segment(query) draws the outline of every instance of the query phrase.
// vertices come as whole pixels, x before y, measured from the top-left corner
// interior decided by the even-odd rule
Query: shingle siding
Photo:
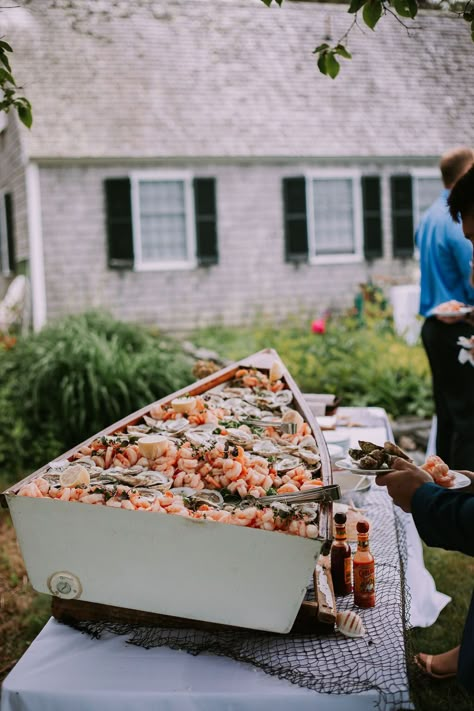
[[[125,165],[112,167],[42,167],[40,173],[47,291],[48,319],[94,307],[106,308],[119,318],[150,323],[169,330],[186,329],[221,321],[231,325],[245,323],[262,313],[278,317],[303,309],[315,314],[327,308],[339,308],[351,305],[359,283],[373,276],[395,279],[409,276],[413,264],[390,260],[389,256],[372,264],[291,265],[284,262],[283,212],[281,181],[289,172],[288,166],[228,165],[209,165],[189,164],[187,168],[202,177],[208,175],[217,179],[219,264],[208,268],[178,271],[133,272],[108,270],[105,224],[104,178],[125,176],[135,166]],[[300,164],[291,167],[291,172],[304,172],[309,166]],[[390,256],[390,243],[387,239],[386,254]]]

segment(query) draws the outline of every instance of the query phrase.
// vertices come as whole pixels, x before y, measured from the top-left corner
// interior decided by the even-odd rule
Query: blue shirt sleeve
[[[474,557],[474,495],[450,490],[440,487],[433,483],[424,483],[415,493],[412,499],[412,513],[418,531],[421,537],[427,545],[448,550],[455,550]]]

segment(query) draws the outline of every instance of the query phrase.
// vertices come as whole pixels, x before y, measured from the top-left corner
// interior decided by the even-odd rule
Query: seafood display
[[[318,447],[309,425],[295,408],[293,394],[282,379],[283,371],[279,361],[275,361],[267,373],[251,368],[238,368],[233,379],[214,387],[199,395],[176,397],[167,403],[154,405],[140,420],[109,435],[96,438],[64,460],[55,461],[20,488],[18,495],[105,506],[145,512],[163,513],[287,533],[310,538],[318,537],[318,505],[312,502],[300,504],[258,501],[263,497],[309,492],[322,485]]]
[[[386,441],[383,446],[375,444],[370,442],[359,440],[359,445],[360,449],[355,448],[347,450],[352,461],[356,464],[359,469],[370,471],[371,470],[378,470],[389,469],[394,458],[399,457],[407,461],[412,462],[411,458],[393,442]]]

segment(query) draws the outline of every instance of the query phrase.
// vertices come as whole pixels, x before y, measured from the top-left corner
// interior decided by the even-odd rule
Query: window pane
[[[139,182],[139,201],[140,213],[142,257],[143,261],[154,262],[183,261],[187,259],[186,219],[185,206],[185,186],[183,181],[163,181],[153,180]]]
[[[343,254],[355,254],[355,246],[353,204],[352,179],[335,179],[325,180],[315,179],[313,183],[313,202],[316,255]]]
[[[439,196],[443,186],[441,180],[438,178],[417,178],[417,194],[418,210],[417,221],[420,219],[422,215]]]

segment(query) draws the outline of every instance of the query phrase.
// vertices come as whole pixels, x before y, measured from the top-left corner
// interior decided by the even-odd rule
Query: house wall
[[[292,265],[284,262],[284,234],[282,198],[282,177],[300,174],[315,167],[301,162],[297,164],[265,165],[246,164],[232,165],[187,163],[184,167],[200,177],[211,176],[217,178],[217,194],[219,265],[188,270],[141,272],[111,270],[107,268],[107,250],[105,230],[104,178],[125,176],[133,169],[144,170],[143,165],[101,166],[41,166],[40,174],[48,320],[67,314],[98,307],[110,310],[117,318],[154,324],[169,330],[188,329],[221,321],[231,325],[246,323],[261,312],[278,317],[305,308],[315,315],[326,309],[347,307],[352,303],[359,284],[371,278],[391,284],[413,281],[414,261],[392,260],[389,193],[389,174],[398,171],[407,172],[407,165],[365,165],[364,170],[382,174],[384,214],[384,258],[373,262],[314,265]],[[348,169],[361,166],[345,164]]]
[[[28,258],[27,204],[26,197],[25,170],[20,139],[20,130],[17,117],[13,113],[6,116],[6,127],[0,134],[0,190],[12,193],[13,198],[16,253],[17,263]],[[0,272],[0,298],[2,297],[12,277],[4,277]],[[0,114],[0,122],[3,122],[3,116]]]

